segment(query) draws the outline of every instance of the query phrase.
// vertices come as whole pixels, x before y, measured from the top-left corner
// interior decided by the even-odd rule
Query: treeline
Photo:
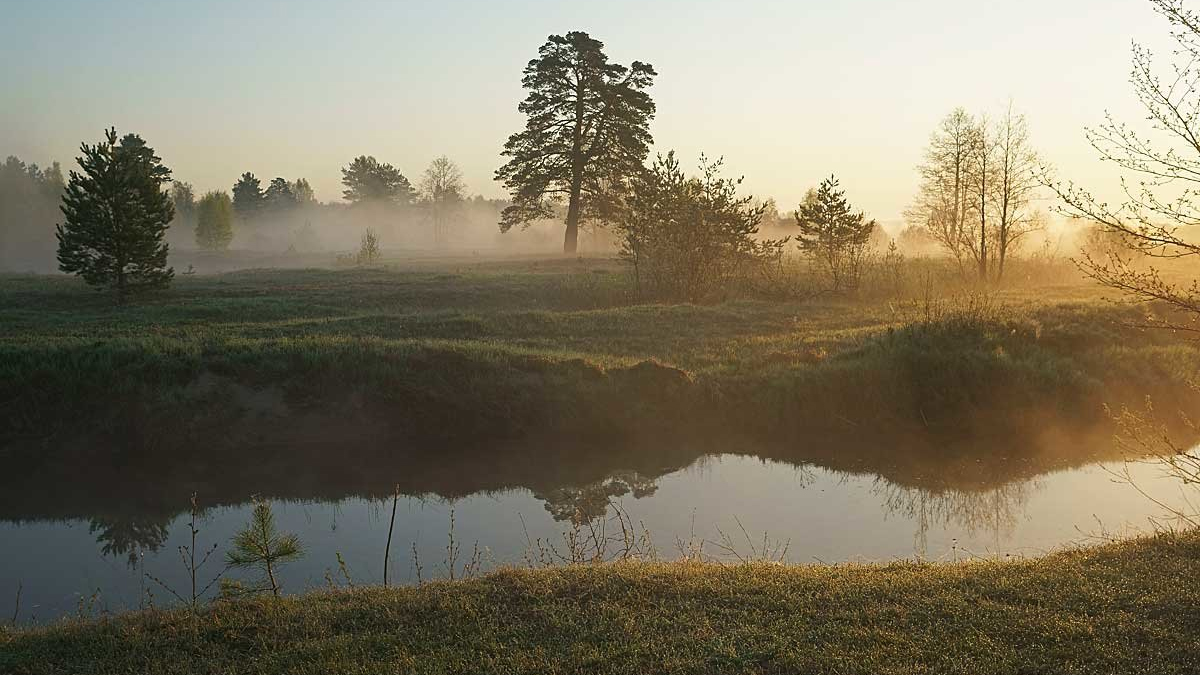
[[[36,164],[27,164],[17,157],[9,156],[0,167],[0,270],[45,271],[52,269],[55,249],[54,224],[61,216],[59,209],[65,185],[62,169],[57,161],[42,169]]]
[[[657,73],[651,65],[636,60],[627,66],[611,62],[600,42],[582,31],[550,36],[523,70],[525,128],[508,137],[495,178],[509,191],[507,203],[487,202],[498,209],[500,232],[563,219],[563,252],[576,254],[582,229],[605,233],[631,269],[639,291],[649,295],[699,301],[741,278],[776,275],[786,259],[799,255],[819,273],[821,291],[856,293],[869,263],[877,257],[895,260],[900,250],[874,220],[854,208],[834,175],[809,191],[792,212],[781,218],[773,202],[740,193],[741,180],[722,176],[722,162],[701,158],[697,175],[684,171],[671,151],[649,158],[656,105],[649,93]],[[167,179],[171,207],[162,228],[147,223],[145,214],[99,186],[113,180],[156,181],[171,174],[135,134],[117,141],[112,131],[104,144],[82,147],[81,174],[73,172],[66,188],[105,202],[95,213],[132,213],[128,222],[106,223],[79,211],[59,227],[59,268],[69,270],[64,257],[91,261],[96,267],[148,275],[155,261],[113,260],[92,237],[85,253],[63,249],[73,231],[87,229],[109,238],[112,250],[131,250],[133,241],[175,224],[172,244],[184,245],[179,233],[190,234],[190,244],[216,252],[286,228],[290,250],[315,237],[311,221],[342,210],[359,216],[353,236],[361,245],[357,261],[378,259],[381,245],[389,244],[387,226],[421,227],[436,248],[445,245],[462,225],[468,198],[460,169],[445,156],[435,159],[414,184],[397,167],[363,154],[341,168],[344,204],[319,204],[307,179],[275,177],[265,184],[252,172],[244,172],[229,189],[197,197],[191,184]],[[1032,169],[1037,161],[1024,118],[1010,108],[995,121],[955,109],[934,133],[920,169],[921,189],[907,215],[909,228],[901,239],[926,241],[943,249],[963,271],[988,281],[1001,279],[1007,261],[1043,220],[1032,207],[1039,186]],[[138,244],[157,260],[160,240]],[[110,158],[84,167],[84,159],[97,153]],[[47,181],[37,170],[30,181]]]
[[[212,191],[197,199],[192,184],[177,181],[172,184],[171,193],[181,228],[194,233],[194,245],[206,250],[224,250],[230,246],[236,231],[252,236],[266,226],[303,220],[306,224],[297,228],[292,247],[312,248],[312,220],[329,220],[331,211],[347,208],[381,221],[402,221],[426,228],[434,248],[444,247],[453,241],[456,227],[464,225],[467,207],[490,202],[480,197],[469,198],[461,169],[445,155],[434,159],[415,185],[393,165],[381,162],[374,157],[362,155],[341,169],[344,204],[324,204],[318,201],[308,180],[302,177],[292,181],[277,176],[265,185],[253,172],[245,172],[236,181],[229,192]]]
[[[482,229],[492,232],[506,201],[469,195],[459,167],[446,156],[435,158],[413,184],[396,167],[362,155],[342,168],[345,203],[323,203],[317,200],[308,180],[277,177],[264,184],[252,171],[242,174],[229,189],[199,194],[191,183],[173,179],[163,186],[174,209],[163,239],[172,251],[198,249],[216,252],[236,248],[283,253],[353,250],[368,227],[386,233],[384,238],[391,247],[420,248],[476,247],[491,243],[479,235]],[[56,269],[56,225],[63,223],[63,198],[67,183],[57,161],[45,169],[10,156],[0,167],[0,271],[44,272]]]

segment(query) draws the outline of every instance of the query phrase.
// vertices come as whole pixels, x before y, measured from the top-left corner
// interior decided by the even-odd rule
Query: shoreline
[[[0,631],[0,670],[21,674],[68,672],[223,673],[393,671],[425,673],[470,672],[812,672],[893,673],[1124,672],[1185,673],[1200,660],[1195,609],[1200,591],[1187,581],[1200,573],[1200,532],[1153,535],[1021,560],[954,563],[816,564],[624,562],[531,569],[504,569],[473,579],[397,588],[365,587],[284,597],[216,602],[194,618],[185,610],[150,610],[97,620],[67,620],[51,626]]]

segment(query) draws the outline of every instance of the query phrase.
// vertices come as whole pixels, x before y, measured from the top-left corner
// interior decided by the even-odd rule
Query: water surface
[[[1033,475],[1000,476],[989,485],[927,485],[870,472],[851,472],[743,455],[712,455],[658,472],[608,471],[603,478],[582,483],[541,478],[536,488],[518,487],[450,496],[405,494],[398,499],[389,575],[398,583],[415,583],[420,566],[422,579],[447,577],[447,547],[453,513],[453,537],[460,547],[458,575],[478,545],[485,569],[504,564],[526,564],[540,539],[565,551],[563,535],[590,518],[606,518],[613,533],[612,503],[648,532],[659,555],[668,558],[702,543],[706,554],[732,560],[762,552],[764,537],[770,552],[794,562],[882,561],[916,557],[941,560],[980,556],[1034,556],[1093,539],[1100,534],[1147,528],[1164,511],[1136,489],[1113,477],[1121,463],[1095,463]],[[190,542],[187,494],[162,495],[154,482],[132,482],[110,497],[85,499],[78,508],[96,511],[90,515],[29,514],[0,521],[0,615],[12,616],[18,586],[21,590],[20,620],[43,621],[78,612],[120,611],[152,603],[171,604],[172,598],[151,576],[182,592],[189,582],[177,548]],[[281,530],[298,533],[308,553],[283,569],[285,591],[296,592],[344,580],[335,556],[340,552],[355,583],[380,583],[392,501],[383,494],[334,497],[311,476],[313,499],[290,497],[271,499]],[[243,499],[203,509],[199,547],[219,546],[202,577],[218,572],[230,537],[249,518],[251,506]],[[1139,488],[1167,504],[1183,504],[1181,486],[1152,464],[1131,467]],[[47,503],[71,502],[69,495],[47,497]],[[735,554],[720,548],[724,539],[734,544]],[[206,491],[197,489],[202,506]],[[228,575],[249,580],[246,573]]]

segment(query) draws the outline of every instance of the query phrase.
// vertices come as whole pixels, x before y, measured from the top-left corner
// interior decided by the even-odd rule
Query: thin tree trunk
[[[383,571],[383,583],[384,587],[388,587],[388,576],[390,552],[390,548],[392,540],[395,517],[399,493],[399,486],[397,483],[394,490],[394,495],[391,516],[388,533],[387,542],[385,546],[384,564]]]
[[[265,567],[271,587],[274,598],[279,598],[279,587],[275,579],[273,571],[273,566],[269,558],[265,563]]]

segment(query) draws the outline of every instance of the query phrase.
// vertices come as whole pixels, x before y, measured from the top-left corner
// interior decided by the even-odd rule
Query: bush
[[[756,238],[766,205],[754,205],[752,197],[737,197],[737,188],[741,181],[720,177],[721,161],[710,162],[702,157],[700,163],[701,177],[685,177],[673,152],[658,158],[655,163],[633,181],[628,198],[617,224],[621,242],[620,256],[631,265],[639,293],[695,302],[707,299],[731,282],[749,276],[756,267],[777,265],[787,240],[760,240]]]

